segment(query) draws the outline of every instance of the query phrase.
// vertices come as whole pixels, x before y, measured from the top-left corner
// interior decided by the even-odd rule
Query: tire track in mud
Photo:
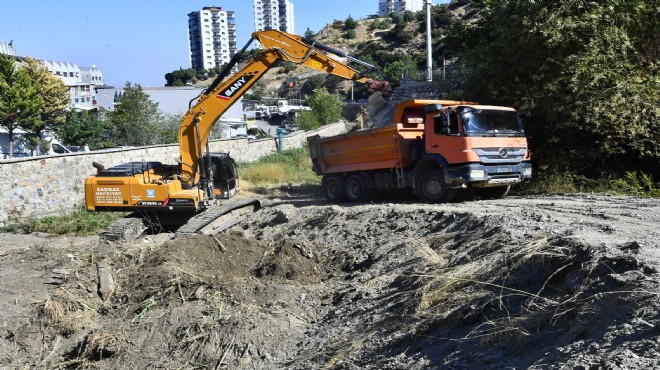
[[[277,206],[256,215],[250,226],[244,226],[246,234],[261,240],[291,237],[312,240],[327,251],[342,268],[343,274],[329,277],[324,283],[335,288],[332,301],[318,322],[300,342],[300,355],[281,365],[299,369],[324,367],[386,369],[535,367],[570,367],[599,364],[609,358],[631,368],[643,368],[657,364],[660,358],[652,332],[660,323],[658,298],[660,255],[655,221],[660,213],[659,200],[587,195],[570,195],[468,202],[444,205],[390,204],[306,207]],[[287,214],[287,223],[274,224],[269,221],[279,213]]]

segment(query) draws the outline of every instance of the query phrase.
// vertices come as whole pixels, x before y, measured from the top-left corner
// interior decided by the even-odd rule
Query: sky
[[[165,84],[164,74],[180,68],[190,68],[190,57],[188,37],[188,14],[208,6],[216,6],[235,11],[237,27],[237,45],[239,49],[248,41],[254,29],[252,0],[99,0],[3,0],[0,6],[0,38],[6,43],[13,41],[13,46],[19,56],[73,63],[83,68],[94,65],[100,69],[108,85],[123,87],[126,82],[147,86],[161,86]],[[350,15],[357,20],[378,12],[378,0],[293,0],[295,16],[295,33],[301,35],[309,28],[316,32],[335,19],[344,20]],[[446,0],[433,0],[434,4],[446,3]]]

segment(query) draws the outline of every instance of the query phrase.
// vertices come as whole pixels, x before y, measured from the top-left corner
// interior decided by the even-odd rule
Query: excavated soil
[[[641,369],[660,368],[660,200],[588,194],[511,197],[500,200],[471,199],[458,204],[428,205],[406,198],[370,204],[327,205],[313,189],[292,189],[262,194],[264,208],[230,230],[217,235],[174,238],[172,234],[145,236],[132,243],[106,243],[95,237],[81,238],[0,234],[0,369],[48,368],[71,369],[335,369]]]

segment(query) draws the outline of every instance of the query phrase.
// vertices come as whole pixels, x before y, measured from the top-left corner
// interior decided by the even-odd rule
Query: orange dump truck
[[[332,202],[368,200],[375,190],[390,190],[407,188],[427,202],[450,202],[465,189],[470,188],[486,197],[496,198],[506,196],[512,184],[531,179],[532,170],[527,142],[522,124],[515,110],[507,107],[480,105],[476,103],[444,100],[411,100],[397,104],[391,125],[324,138],[315,136],[308,139],[314,172],[323,176],[323,190],[327,199]]]

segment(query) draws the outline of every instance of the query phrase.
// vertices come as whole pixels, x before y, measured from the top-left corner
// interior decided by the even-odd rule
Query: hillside
[[[403,59],[412,62],[402,67],[411,72],[423,69],[426,62],[426,46],[425,11],[415,14],[411,13],[384,17],[374,17],[366,19],[354,19],[349,16],[343,20],[336,20],[313,35],[314,40],[376,65],[384,72],[386,78],[397,86],[402,71],[400,67],[392,69],[392,64]],[[348,97],[350,93],[351,83],[334,76],[324,75],[315,78],[305,87],[309,75],[316,70],[306,67],[289,64],[283,67],[275,67],[254,86],[252,91],[264,96],[306,96],[321,85],[329,91]],[[455,2],[448,5],[434,6],[432,19],[433,39],[436,66],[441,63],[444,39],[453,25],[459,23],[472,23],[477,17],[477,9],[469,2],[462,4]],[[282,88],[286,79],[299,81],[293,92]],[[358,87],[356,91],[356,99],[368,98],[367,89]],[[208,86],[211,80],[197,82],[199,86]],[[312,36],[306,33],[306,37]]]

